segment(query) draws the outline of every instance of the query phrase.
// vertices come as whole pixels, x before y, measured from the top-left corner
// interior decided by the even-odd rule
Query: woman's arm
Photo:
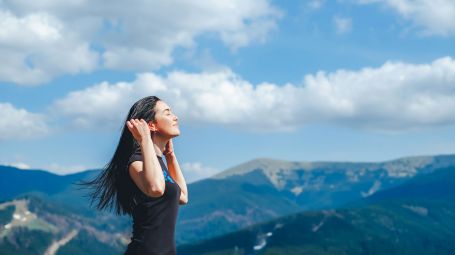
[[[169,173],[174,180],[176,181],[179,186],[181,190],[180,200],[180,204],[187,204],[188,202],[188,192],[186,182],[182,173],[177,159],[174,153],[173,149],[172,140],[170,140],[166,147],[166,150],[164,154],[166,158],[166,160],[168,167]]]
[[[175,155],[175,154],[172,153],[171,155],[166,155],[166,161],[168,164],[169,173],[174,180],[176,181],[179,186],[181,190],[180,200],[180,204],[187,204],[188,202],[188,194],[186,182],[179,166],[179,164]]]
[[[153,146],[153,142],[149,134],[146,122],[142,120],[140,121],[133,120],[127,123],[128,127],[140,144],[143,158],[143,161],[135,161],[129,165],[129,173],[131,177],[140,190],[147,195],[153,197],[158,197],[163,195],[165,190],[165,183],[164,176]]]

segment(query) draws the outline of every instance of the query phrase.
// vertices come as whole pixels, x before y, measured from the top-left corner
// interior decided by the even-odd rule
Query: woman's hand
[[[139,144],[143,144],[145,142],[152,141],[149,127],[146,121],[143,119],[137,120],[139,119],[132,119],[128,121],[127,120],[126,124],[129,130],[132,134],[133,136]]]
[[[163,152],[164,155],[167,156],[172,156],[174,152],[173,150],[173,146],[172,139],[170,139],[168,143],[167,143],[164,151]]]

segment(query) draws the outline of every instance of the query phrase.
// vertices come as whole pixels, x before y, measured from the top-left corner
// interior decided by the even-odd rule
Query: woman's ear
[[[149,129],[154,132],[156,131],[156,130],[155,123],[154,125],[152,121],[149,121],[148,124]]]

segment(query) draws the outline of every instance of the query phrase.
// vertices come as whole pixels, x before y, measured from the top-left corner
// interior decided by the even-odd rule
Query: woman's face
[[[162,135],[171,138],[175,137],[180,135],[180,132],[178,124],[178,119],[177,117],[166,103],[160,100],[156,102],[155,109],[155,122],[154,122],[157,133],[158,131]]]

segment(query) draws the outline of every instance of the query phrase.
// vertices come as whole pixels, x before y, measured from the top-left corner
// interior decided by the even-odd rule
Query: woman
[[[98,210],[115,208],[118,215],[127,214],[132,215],[133,221],[133,234],[125,254],[158,255],[175,255],[176,251],[174,234],[179,205],[188,204],[188,193],[186,184],[173,149],[172,139],[180,134],[178,126],[178,118],[172,112],[168,105],[156,96],[149,96],[138,101],[131,107],[116,150],[112,159],[99,176],[92,181],[85,183],[95,188],[91,195],[91,203],[96,201]],[[163,160],[163,155],[166,159],[167,167]]]

